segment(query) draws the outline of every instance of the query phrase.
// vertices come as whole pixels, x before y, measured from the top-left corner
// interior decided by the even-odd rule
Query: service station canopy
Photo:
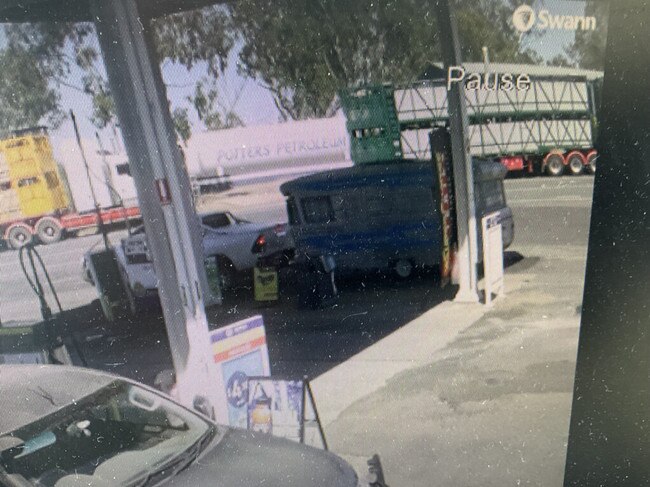
[[[50,22],[54,21],[67,22],[93,21],[88,0],[0,0],[0,22]],[[141,18],[147,19],[199,8],[218,3],[226,3],[226,0],[136,0]]]

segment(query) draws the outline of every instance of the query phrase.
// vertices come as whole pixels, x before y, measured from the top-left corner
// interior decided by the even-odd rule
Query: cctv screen
[[[564,473],[580,325],[594,180],[599,168],[598,140],[609,14],[608,2],[589,0],[379,0],[265,1],[34,0],[26,3],[11,0],[0,7],[0,388],[25,395],[27,412],[0,426],[0,485],[68,485],[76,469],[99,486],[170,481],[206,486],[209,478],[243,479],[241,485],[378,485],[413,486],[562,485]],[[117,444],[100,461],[116,464],[111,471],[72,458],[103,435]],[[48,379],[52,366],[92,369],[94,379]],[[209,441],[197,440],[204,421],[219,426]],[[53,444],[65,445],[54,463],[43,458]],[[186,461],[207,450],[211,460]],[[144,462],[151,466],[143,477],[134,476]],[[319,456],[324,448],[336,455],[336,461]],[[298,444],[287,451],[281,437]],[[220,465],[209,477],[205,465]]]

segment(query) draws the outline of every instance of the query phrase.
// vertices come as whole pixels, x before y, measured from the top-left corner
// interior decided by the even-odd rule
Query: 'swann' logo
[[[512,22],[516,30],[523,34],[528,32],[534,27],[540,30],[557,30],[576,31],[580,30],[585,31],[594,31],[597,27],[597,20],[595,16],[574,15],[570,14],[554,13],[546,9],[536,12],[531,6],[523,4],[515,9],[512,16]]]
[[[513,24],[517,30],[523,33],[527,32],[532,29],[535,23],[536,19],[536,15],[534,10],[528,5],[521,5],[513,12],[513,16],[512,18]]]

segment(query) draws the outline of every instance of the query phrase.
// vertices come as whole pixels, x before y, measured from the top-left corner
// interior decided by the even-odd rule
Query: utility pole
[[[92,180],[89,165],[82,144],[74,112],[70,109],[70,116],[72,121],[77,142],[84,165],[92,198],[98,222],[98,228],[102,236],[106,251],[110,248],[107,232],[106,228],[102,219],[101,211],[101,207],[97,199]]]
[[[487,46],[483,46],[482,49],[482,53],[485,73],[489,73],[490,67],[489,48]]]
[[[452,152],[452,157],[456,203],[458,240],[458,249],[455,261],[459,271],[459,290],[455,298],[456,302],[478,302],[477,268],[478,253],[473,170],[470,149],[467,111],[465,102],[464,87],[462,83],[453,83],[447,95]],[[449,0],[437,0],[437,12],[439,35],[445,68],[448,72],[449,68],[462,65],[457,28]]]
[[[106,153],[99,132],[96,131],[95,133],[100,153],[102,158],[102,162],[105,176],[105,183],[110,193],[113,204],[118,205],[122,208],[123,212],[125,227],[129,235],[131,235],[131,226],[127,211],[122,197],[115,187],[111,172],[111,169],[106,158]]]

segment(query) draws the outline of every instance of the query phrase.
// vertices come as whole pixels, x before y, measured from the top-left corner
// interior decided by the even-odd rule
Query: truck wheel
[[[568,165],[571,174],[575,176],[582,174],[584,167],[584,160],[582,154],[575,153],[569,156],[567,165]]]
[[[590,174],[595,174],[596,172],[596,167],[598,155],[596,152],[593,152],[588,156],[587,160],[588,164],[587,165],[588,170]]]
[[[554,153],[547,156],[546,161],[546,173],[550,176],[557,177],[562,175],[564,171],[564,163],[562,155]]]
[[[14,249],[19,249],[22,247],[31,243],[33,239],[33,236],[30,228],[26,225],[22,224],[19,224],[12,227],[9,231],[7,235],[7,240],[9,245]]]
[[[44,244],[51,244],[60,241],[63,235],[63,229],[61,223],[55,218],[49,217],[45,217],[40,219],[35,226],[36,233],[40,241]]]
[[[405,279],[411,276],[413,272],[413,264],[410,260],[406,259],[400,259],[395,263],[394,267],[394,271],[397,276],[402,279]]]

